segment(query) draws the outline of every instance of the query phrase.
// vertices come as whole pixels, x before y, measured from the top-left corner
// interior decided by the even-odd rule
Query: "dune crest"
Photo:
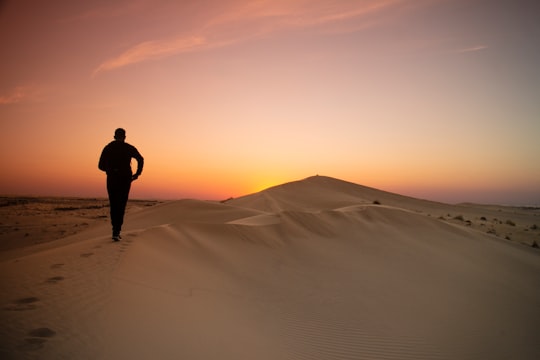
[[[449,211],[473,219],[494,215],[484,208],[459,207],[410,198],[318,175],[222,203],[191,200],[164,203],[127,215],[125,238],[117,245],[107,240],[108,229],[93,228],[71,237],[71,244],[1,262],[4,326],[0,353],[3,358],[65,358],[258,359],[538,359],[537,324],[540,319],[540,255],[537,250],[495,236],[448,215]],[[514,214],[515,221],[525,221],[527,213]]]

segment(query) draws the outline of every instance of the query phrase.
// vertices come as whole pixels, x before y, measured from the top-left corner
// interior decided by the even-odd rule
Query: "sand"
[[[539,242],[539,209],[444,204],[409,198],[318,175],[224,202],[184,200],[158,204],[127,213],[122,242],[112,243],[108,221],[96,221],[80,231],[56,241],[3,251],[0,263],[2,329],[0,335],[0,356],[4,359],[432,359],[539,359],[540,351],[538,343],[540,316],[540,251],[531,245]]]
[[[43,244],[75,234],[92,227],[97,223],[109,223],[109,205],[107,199],[91,198],[28,197],[0,197],[0,259],[12,250],[17,250],[32,245]],[[159,201],[135,200],[129,200],[126,209],[127,213],[136,212],[159,203]]]

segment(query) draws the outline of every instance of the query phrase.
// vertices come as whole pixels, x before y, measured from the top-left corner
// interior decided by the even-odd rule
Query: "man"
[[[135,147],[125,142],[126,134],[125,129],[119,128],[115,130],[114,140],[104,147],[100,157],[98,167],[107,174],[107,188],[110,206],[110,213],[112,228],[112,237],[113,241],[119,241],[121,238],[120,234],[122,226],[126,206],[132,181],[136,180],[141,174],[143,169],[144,159]],[[135,174],[132,174],[131,163],[132,158],[137,159],[137,170]]]

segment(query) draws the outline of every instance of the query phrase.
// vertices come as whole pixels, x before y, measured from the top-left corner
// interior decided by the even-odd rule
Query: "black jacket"
[[[144,159],[135,147],[122,141],[115,140],[106,145],[101,154],[98,166],[100,170],[105,171],[109,175],[123,175],[127,176],[132,174],[131,163],[131,159],[134,158],[137,160],[137,170],[135,175],[140,175],[142,172],[144,163]]]

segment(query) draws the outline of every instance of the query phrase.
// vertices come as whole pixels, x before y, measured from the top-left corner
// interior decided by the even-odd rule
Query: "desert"
[[[222,202],[187,199],[172,201],[130,200],[121,242],[111,242],[106,199],[3,198],[0,209],[0,311],[2,315],[0,354],[3,359],[462,359],[539,359],[538,326],[540,319],[540,208],[469,204],[452,205],[407,197],[324,176],[314,176]]]
[[[539,1],[401,0],[202,0],[0,1],[0,283],[0,359],[347,360],[436,360],[540,360],[540,142]]]

